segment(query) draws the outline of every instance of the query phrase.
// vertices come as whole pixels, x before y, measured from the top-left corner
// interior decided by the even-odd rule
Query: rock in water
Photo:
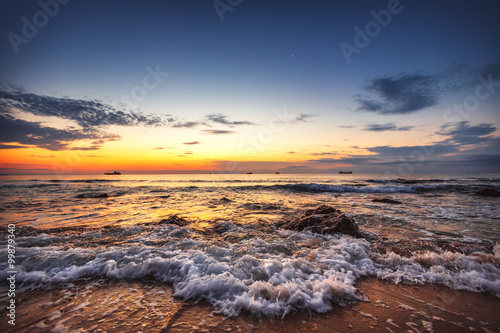
[[[178,216],[179,215],[173,215],[166,219],[162,219],[158,224],[173,224],[177,225],[181,227],[184,227],[190,224],[190,221],[187,220]]]
[[[500,197],[500,191],[499,191],[495,189],[488,188],[484,188],[482,189],[475,194],[478,195],[485,196],[496,197]]]
[[[229,203],[234,201],[225,197],[222,198],[219,200],[219,203],[224,204]]]
[[[350,218],[344,215],[341,211],[326,205],[322,205],[314,209],[305,211],[301,216],[291,221],[283,223],[281,227],[292,230],[301,231],[308,231],[316,233],[325,234],[341,233],[360,238],[364,237],[359,232],[359,228],[355,222]]]
[[[393,204],[402,204],[402,202],[388,198],[375,198],[377,199],[373,199],[372,202],[384,203]]]
[[[107,198],[110,196],[106,193],[82,193],[77,195],[76,198]]]

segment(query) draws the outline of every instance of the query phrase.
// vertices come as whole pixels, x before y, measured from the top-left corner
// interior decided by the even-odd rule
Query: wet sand
[[[369,300],[341,307],[336,305],[333,310],[322,314],[311,312],[297,312],[289,314],[284,318],[266,318],[244,313],[235,318],[229,318],[213,313],[209,304],[186,302],[172,296],[172,287],[154,281],[80,282],[62,290],[25,292],[17,295],[16,322],[15,329],[6,322],[5,298],[1,300],[0,325],[2,332],[206,332],[472,332],[500,332],[500,299],[492,295],[453,290],[446,287],[435,285],[416,286],[396,285],[373,278],[361,280],[356,286]]]

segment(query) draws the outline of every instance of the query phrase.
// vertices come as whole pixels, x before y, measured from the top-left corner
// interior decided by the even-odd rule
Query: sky
[[[3,1],[0,18],[0,174],[78,174],[120,170],[124,173],[275,173],[336,173],[341,170],[351,170],[356,173],[388,173],[401,176],[425,173],[500,173],[500,3],[496,1],[426,1],[422,0],[358,1],[262,1],[255,0],[175,1],[119,1],[41,0],[37,1]]]

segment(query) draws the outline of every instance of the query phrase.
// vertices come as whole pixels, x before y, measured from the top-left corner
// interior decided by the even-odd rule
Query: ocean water
[[[234,317],[243,311],[269,316],[282,316],[298,310],[329,311],[335,303],[342,305],[366,299],[355,283],[364,277],[374,277],[396,283],[419,284],[441,284],[455,289],[489,293],[500,298],[500,199],[474,195],[484,187],[500,190],[500,175],[457,176],[429,175],[409,179],[369,174],[336,175],[229,175],[207,174],[203,175],[39,176],[0,176],[0,224],[3,228],[0,238],[0,279],[3,284],[8,276],[7,225],[14,224],[16,236],[16,283],[19,291],[56,288],[63,289],[71,283],[111,283],[122,280],[147,280],[172,286],[176,297],[190,302],[204,300],[211,304],[215,312]],[[342,234],[326,235],[280,229],[278,224],[324,203],[341,210],[358,224],[365,238],[355,238]],[[403,204],[389,204],[372,201],[382,198],[397,200]],[[175,214],[184,220],[176,225],[166,221]]]

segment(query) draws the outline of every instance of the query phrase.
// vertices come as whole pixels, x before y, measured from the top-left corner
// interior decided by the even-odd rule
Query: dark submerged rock
[[[82,193],[77,195],[76,198],[107,198],[110,196],[106,193]]]
[[[305,211],[302,215],[295,219],[282,224],[281,227],[292,230],[301,231],[310,231],[315,233],[326,234],[341,233],[360,238],[364,237],[360,234],[358,225],[350,218],[344,215],[341,211],[326,205],[322,205],[317,208]]]
[[[190,225],[190,221],[187,220],[178,216],[179,215],[173,215],[166,219],[162,219],[158,224],[174,224],[183,227],[188,225],[189,223]]]
[[[373,199],[372,202],[386,203],[391,204],[402,204],[402,202],[388,198],[375,198],[377,199]]]
[[[475,194],[477,195],[495,197],[500,197],[500,191],[499,191],[495,189],[488,188],[484,188],[480,190]]]

